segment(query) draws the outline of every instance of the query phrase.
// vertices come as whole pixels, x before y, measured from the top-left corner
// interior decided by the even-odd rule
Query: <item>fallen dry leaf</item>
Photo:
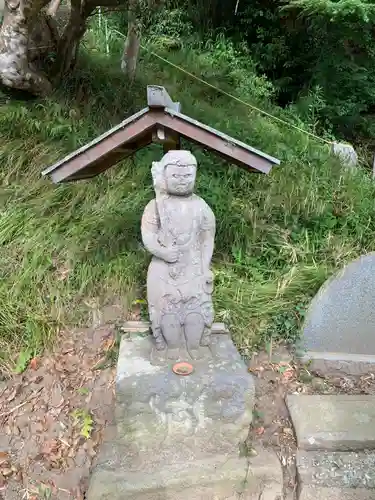
[[[292,368],[287,370],[282,374],[282,380],[285,382],[290,381],[295,375],[295,373],[293,369]]]
[[[256,435],[260,436],[264,434],[265,430],[264,427],[259,427],[255,429],[255,431]]]
[[[39,366],[39,359],[37,357],[33,357],[35,358],[32,358],[29,364],[29,367],[33,370],[37,370]]]
[[[101,346],[101,350],[105,352],[109,351],[113,346],[115,341],[116,340],[112,337],[113,338],[108,338],[103,341],[102,340]]]
[[[59,442],[55,439],[50,440],[46,441],[45,441],[42,448],[42,453],[45,455],[50,455],[56,453],[56,450],[57,452],[59,446]]]
[[[13,474],[13,470],[9,467],[4,467],[6,468],[2,468],[1,467],[0,472],[5,478],[9,477]]]
[[[9,456],[8,452],[2,452],[4,451],[0,452],[0,466],[8,462],[10,457]]]
[[[16,398],[19,393],[21,389],[21,386],[19,385],[15,387],[7,398],[6,401],[8,403],[12,401]]]
[[[289,435],[293,436],[293,431],[292,429],[288,427],[284,427],[283,429],[283,433]]]
[[[60,341],[51,353],[33,358],[28,364],[28,369],[22,374],[6,381],[4,389],[1,384],[0,397],[3,403],[0,413],[0,431],[2,447],[0,447],[0,500],[3,494],[2,490],[10,482],[19,482],[17,487],[28,486],[28,500],[39,500],[43,495],[32,486],[40,481],[38,474],[42,466],[47,485],[53,480],[71,490],[69,498],[76,500],[83,500],[83,493],[88,476],[88,468],[96,454],[96,448],[102,440],[102,427],[106,427],[110,419],[115,368],[107,369],[94,373],[91,369],[93,363],[107,351],[113,349],[114,341],[113,329],[102,329],[93,338],[93,342],[87,342],[87,337],[92,335],[91,330],[87,330],[87,335],[82,335],[82,331],[60,333]],[[74,459],[86,440],[77,436],[80,430],[69,416],[72,409],[83,406],[98,413],[98,423],[97,441],[88,443],[87,450],[82,451],[85,467],[80,467]],[[56,485],[51,497],[68,497],[68,490],[58,490]],[[100,406],[102,397],[107,405]],[[70,481],[70,475],[72,468],[74,472]],[[77,388],[83,388],[82,395]],[[34,467],[35,462],[39,462],[38,466]]]

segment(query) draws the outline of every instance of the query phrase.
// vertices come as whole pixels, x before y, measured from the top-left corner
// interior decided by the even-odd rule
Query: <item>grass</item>
[[[216,318],[229,324],[239,347],[245,351],[271,337],[295,340],[305,306],[328,276],[347,261],[374,248],[375,228],[373,219],[375,186],[366,170],[346,171],[323,143],[313,141],[304,134],[276,123],[198,83],[145,53],[141,57],[138,80],[130,86],[118,69],[118,58],[93,52],[90,32],[79,70],[54,96],[45,100],[10,100],[0,107],[0,353],[0,366],[4,371],[16,369],[18,354],[34,356],[53,340],[56,331],[64,326],[84,324],[92,312],[107,303],[121,302],[124,308],[136,297],[143,298],[148,257],[140,243],[140,218],[146,202],[153,196],[150,171],[151,161],[161,156],[159,146],[152,146],[93,180],[58,186],[52,185],[40,175],[44,167],[91,139],[145,105],[147,83],[164,85],[172,97],[182,103],[183,112],[279,158],[283,166],[274,169],[271,176],[250,175],[191,145],[187,145],[197,156],[200,165],[197,191],[212,207],[217,217],[217,235],[214,261]],[[274,107],[264,99],[269,87],[231,58],[213,66],[210,62],[215,53],[213,47],[201,51],[183,48],[166,54],[169,59],[248,100],[253,96],[257,105],[262,98],[264,107],[306,128],[297,117]]]

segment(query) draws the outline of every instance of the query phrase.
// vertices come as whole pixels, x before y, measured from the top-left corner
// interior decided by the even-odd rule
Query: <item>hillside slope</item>
[[[153,195],[150,171],[151,161],[161,156],[161,150],[155,145],[93,180],[60,186],[52,185],[40,175],[43,168],[144,106],[146,101],[146,84],[164,85],[174,100],[180,100],[184,113],[279,158],[283,164],[268,177],[248,174],[188,144],[199,160],[198,191],[212,207],[217,217],[217,236],[214,263],[216,317],[230,324],[239,347],[244,349],[266,338],[295,338],[305,305],[327,276],[349,259],[374,248],[375,228],[373,220],[375,185],[365,170],[346,172],[324,143],[310,139],[307,135],[280,124],[216,92],[150,55],[143,54],[136,83],[130,86],[118,70],[118,61],[92,51],[82,59],[79,70],[63,89],[45,101],[4,100],[1,106],[0,121],[1,186],[0,191],[0,334],[1,368],[13,368],[19,352],[23,360],[45,347],[58,327],[87,321],[92,311],[107,303],[121,302],[125,308],[135,298],[145,297],[145,274],[149,258],[140,245],[140,218],[145,204]],[[271,91],[266,82],[247,69],[216,57],[209,51],[200,53],[180,50],[166,56],[174,62],[248,101],[252,96],[271,112],[282,116],[283,112],[264,100]],[[287,117],[302,126],[297,117]]]

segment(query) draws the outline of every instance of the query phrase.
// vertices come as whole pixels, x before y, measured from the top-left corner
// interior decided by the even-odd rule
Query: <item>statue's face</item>
[[[183,165],[185,166],[168,165],[165,170],[167,190],[170,194],[178,196],[184,196],[188,195],[192,193],[194,189],[196,174],[196,165]]]

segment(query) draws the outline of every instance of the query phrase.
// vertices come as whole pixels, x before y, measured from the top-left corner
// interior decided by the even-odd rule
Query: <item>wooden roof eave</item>
[[[119,124],[95,139],[46,169],[42,173],[43,176],[50,175],[54,183],[76,180],[93,177],[104,171],[117,162],[152,142],[152,132],[155,126],[155,122],[148,107],[131,116]]]
[[[267,174],[271,171],[273,165],[279,165],[280,161],[200,122],[180,113],[178,103],[173,103],[173,107],[162,107],[158,102],[131,116],[113,128],[43,171],[42,176],[50,175],[54,183],[65,182],[91,178],[101,173],[128,156],[151,143],[159,131],[164,131],[170,138],[174,136],[182,137],[212,151],[226,160],[239,166],[249,171]]]
[[[280,165],[279,160],[225,134],[185,115],[172,109],[167,108],[163,111],[153,111],[157,124],[171,131],[176,132],[181,136],[200,145],[205,148],[213,151],[228,161],[237,165],[247,170],[267,174],[271,171],[273,165]]]

